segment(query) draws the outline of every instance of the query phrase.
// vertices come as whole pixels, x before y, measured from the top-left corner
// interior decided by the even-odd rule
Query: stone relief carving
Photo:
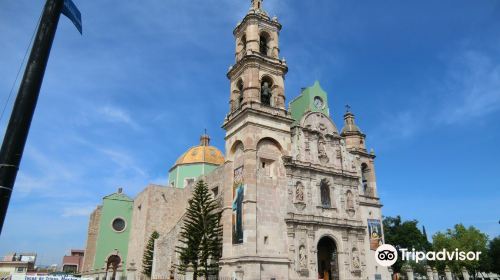
[[[302,151],[302,141],[301,137],[302,133],[300,130],[301,129],[296,129],[296,136],[294,140],[295,140],[296,146],[296,152],[295,156],[296,160],[300,161],[302,157],[301,155]]]
[[[354,171],[355,171],[355,159],[353,155],[347,151],[345,144],[345,142],[342,138],[341,142],[340,151],[342,159],[343,166],[342,168],[347,170]]]
[[[340,137],[337,129],[331,120],[325,115],[316,112],[307,114],[301,121],[301,125],[297,127],[297,137],[293,139],[294,141],[295,159],[310,162],[315,162],[323,164],[331,163],[336,160],[333,147],[338,146]]]
[[[310,160],[311,153],[310,148],[310,140],[308,136],[306,136],[305,143],[305,160],[308,161]]]

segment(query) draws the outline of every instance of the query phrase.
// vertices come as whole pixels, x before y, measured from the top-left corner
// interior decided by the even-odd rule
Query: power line
[[[3,118],[6,109],[12,95],[12,93],[17,83],[19,76],[24,64],[29,51],[31,47],[37,30],[40,23],[43,12],[40,15],[36,25],[33,31],[29,44],[26,49],[21,65],[20,65],[13,83],[8,96],[3,107],[2,111],[0,115],[0,123]]]

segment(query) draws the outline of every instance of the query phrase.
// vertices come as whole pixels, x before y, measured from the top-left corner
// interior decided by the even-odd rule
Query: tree
[[[472,226],[467,228],[461,224],[456,224],[453,229],[448,229],[445,233],[438,232],[433,237],[433,246],[435,251],[439,251],[445,249],[450,252],[455,250],[467,252],[481,252],[479,260],[448,260],[436,262],[437,268],[441,271],[443,271],[446,264],[455,274],[461,274],[462,267],[466,268],[471,276],[475,279],[477,272],[489,270],[488,266],[489,262],[487,246],[488,236]]]
[[[143,256],[143,274],[149,277],[151,277],[152,270],[152,266],[154,251],[154,241],[159,238],[159,233],[155,230],[151,235],[146,246]]]
[[[430,250],[431,246],[424,233],[421,232],[418,227],[418,220],[401,221],[400,215],[395,217],[384,217],[383,223],[384,231],[385,243],[390,244],[398,248],[406,248],[411,251],[414,247],[418,251],[426,251]],[[397,262],[392,267],[394,272],[401,272],[401,269],[404,263],[400,254],[399,256]],[[411,265],[415,271],[423,274],[425,273],[425,269],[423,265],[412,262],[408,264]]]
[[[179,267],[180,273],[185,273],[187,268],[191,266],[194,272],[193,279],[196,280],[198,276],[205,276],[205,278],[218,275],[219,265],[218,263],[222,252],[222,227],[220,223],[221,215],[221,210],[209,191],[207,185],[200,179],[194,189],[192,198],[188,202],[188,207],[184,219],[184,223],[181,229],[179,242],[183,245],[177,246],[177,250],[181,263]]]
[[[489,244],[489,257],[491,261],[490,263],[490,267],[491,271],[500,274],[500,236],[497,236],[497,237],[491,240]]]

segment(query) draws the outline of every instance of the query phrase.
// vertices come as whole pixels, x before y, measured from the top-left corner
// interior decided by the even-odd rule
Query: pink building
[[[69,256],[65,256],[64,255],[62,264],[63,268],[62,267],[63,272],[70,274],[77,274],[81,272],[83,265],[84,254],[85,250],[72,249]]]

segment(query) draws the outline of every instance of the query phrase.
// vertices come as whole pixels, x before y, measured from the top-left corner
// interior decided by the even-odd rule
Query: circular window
[[[112,227],[115,231],[120,232],[124,231],[125,227],[126,227],[126,223],[124,219],[120,218],[115,218],[112,223]]]

